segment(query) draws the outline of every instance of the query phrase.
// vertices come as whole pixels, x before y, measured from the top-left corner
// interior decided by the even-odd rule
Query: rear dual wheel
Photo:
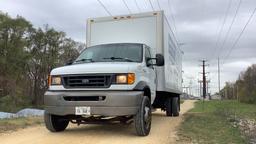
[[[169,116],[179,116],[179,108],[180,106],[178,97],[168,97],[166,101],[166,115]]]
[[[178,97],[173,97],[172,100],[172,113],[174,117],[179,116],[179,107],[180,103],[179,102]]]

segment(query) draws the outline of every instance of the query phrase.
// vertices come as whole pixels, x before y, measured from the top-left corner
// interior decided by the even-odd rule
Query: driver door
[[[145,47],[145,57],[146,65],[145,72],[147,76],[148,77],[150,82],[149,81],[151,92],[151,102],[152,104],[155,98],[156,92],[156,75],[155,68],[154,68],[152,59],[148,60],[150,58],[152,58],[151,51],[150,53],[150,48],[146,46]]]

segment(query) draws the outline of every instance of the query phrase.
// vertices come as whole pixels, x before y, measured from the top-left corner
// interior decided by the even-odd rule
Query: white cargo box
[[[165,63],[164,67],[157,67],[157,91],[163,91],[181,94],[182,90],[182,53],[178,46],[178,44],[172,32],[169,24],[162,10],[156,12],[152,12],[120,16],[110,17],[90,18],[87,22],[87,38],[86,42],[87,46],[92,46],[101,44],[118,43],[140,43],[145,44],[151,47],[152,55],[154,57],[156,53],[160,53],[164,55],[165,59]]]

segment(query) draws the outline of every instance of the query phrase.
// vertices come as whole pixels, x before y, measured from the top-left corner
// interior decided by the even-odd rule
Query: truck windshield
[[[126,62],[142,62],[142,44],[106,44],[104,45],[99,45],[90,47],[85,49],[81,54],[76,60],[75,63],[95,62],[111,62],[115,61]]]

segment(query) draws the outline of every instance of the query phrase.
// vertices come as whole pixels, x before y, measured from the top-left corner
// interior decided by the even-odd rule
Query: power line
[[[225,59],[226,61],[232,52],[234,48],[237,44],[243,34],[247,27],[254,15],[256,10],[256,7],[251,14],[245,25],[237,38],[231,47],[226,57],[223,62],[224,65],[225,61]]]
[[[97,3],[101,3],[100,4],[109,15],[112,16],[112,14],[110,12],[100,0],[96,0],[99,2]]]
[[[173,20],[173,24],[175,32],[178,38],[178,36],[177,31],[175,18],[172,12],[172,8],[170,4],[171,4],[170,1],[171,0],[168,0],[169,9],[171,17]]]
[[[125,1],[126,0],[122,0],[124,4],[128,10],[128,11],[131,15],[132,13],[127,4]]]
[[[137,2],[137,0],[134,0],[137,8],[140,13],[141,11],[141,10]]]
[[[148,7],[148,0],[144,0],[144,3],[143,8],[147,9]]]
[[[172,34],[176,42],[178,47],[179,47],[179,43],[173,31],[171,26],[170,25],[168,18],[164,15],[165,20],[166,19],[168,27],[169,27]]]
[[[231,4],[233,0],[229,0],[228,6],[226,11],[225,14],[223,22],[221,26],[221,28],[218,34],[217,40],[216,41],[214,50],[213,55],[213,59],[215,56],[215,55],[217,48],[221,35],[222,32],[225,24],[226,23],[227,15],[231,6]]]
[[[149,0],[149,2],[153,11],[155,11],[153,6],[151,0]]]
[[[226,40],[227,40],[231,30],[233,26],[234,22],[236,18],[242,2],[242,0],[239,0],[239,3],[236,9],[235,14],[229,27],[227,32],[225,36],[222,44],[220,48],[220,50],[218,54],[218,56],[219,56],[226,42]]]
[[[233,0],[229,0],[228,6],[225,12],[224,19],[221,25],[220,31],[219,31],[215,45],[214,51],[213,54],[213,58],[214,58],[218,47],[218,43],[219,43],[222,32],[225,24],[226,23],[227,15],[230,9],[231,5],[231,4]]]
[[[161,11],[161,7],[159,1],[160,0],[156,0],[159,8]]]
[[[254,15],[256,10],[256,8],[255,8],[250,16],[247,21],[239,35],[229,50],[229,51],[226,56],[227,57],[223,57],[225,58],[222,63],[222,66],[225,62],[229,57],[232,52],[232,51],[235,47],[243,34],[247,27]],[[218,71],[220,69],[218,65]]]

